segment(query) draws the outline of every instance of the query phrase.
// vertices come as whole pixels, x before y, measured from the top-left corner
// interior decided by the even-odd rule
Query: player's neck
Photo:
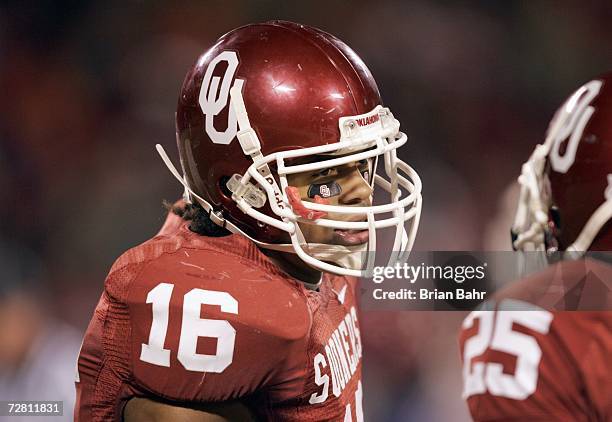
[[[313,285],[320,282],[322,275],[321,271],[313,268],[304,263],[297,255],[291,253],[276,251],[265,249],[260,249],[268,258],[283,271],[295,278],[303,282]]]

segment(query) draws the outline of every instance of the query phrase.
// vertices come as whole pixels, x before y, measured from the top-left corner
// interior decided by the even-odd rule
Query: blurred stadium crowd
[[[176,2],[150,1],[4,1],[0,5],[0,194],[4,206],[0,210],[0,399],[56,399],[69,401],[73,391],[74,365],[81,337],[99,296],[107,269],[124,250],[153,236],[163,221],[162,199],[175,200],[181,191],[154,152],[155,142],[174,153],[174,109],[184,73],[197,56],[225,31],[250,22],[279,18],[315,25],[340,37],[359,53],[372,70],[386,103],[400,120],[410,142],[400,156],[416,168],[424,182],[424,206],[417,250],[461,250],[506,249],[510,246],[498,240],[508,232],[507,216],[512,210],[497,204],[535,144],[541,141],[554,108],[580,83],[612,67],[610,50],[612,7],[607,1],[508,2],[440,1],[333,1],[291,2],[233,0]],[[460,398],[460,372],[456,335],[463,313],[393,313],[371,312],[362,316],[365,345],[365,420],[387,421],[464,420],[468,414]]]

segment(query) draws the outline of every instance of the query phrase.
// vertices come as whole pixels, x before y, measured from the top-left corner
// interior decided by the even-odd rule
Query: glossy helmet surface
[[[550,124],[545,142],[537,147],[528,162],[524,164],[519,181],[522,185],[521,198],[514,225],[514,245],[516,249],[544,249],[551,253],[557,250],[580,254],[588,250],[600,251],[612,249],[612,232],[607,224],[612,216],[612,73],[607,73],[581,86],[571,95],[557,111]]]
[[[397,177],[397,169],[387,169],[392,185],[392,207],[366,210],[330,210],[330,206],[306,202],[304,206],[312,210],[360,213],[363,217],[363,224],[354,228],[369,228],[376,225],[374,215],[390,211],[397,224],[401,218],[403,248],[410,247],[415,235],[405,233],[404,224],[408,220],[415,233],[420,211],[420,180],[414,171],[396,158],[395,149],[406,141],[390,111],[383,107],[376,83],[367,67],[354,51],[337,38],[318,29],[286,21],[273,21],[239,27],[223,36],[199,58],[184,80],[176,114],[177,143],[184,175],[181,180],[190,196],[202,204],[216,223],[243,234],[263,247],[297,253],[310,264],[324,270],[362,276],[362,271],[338,271],[338,266],[311,259],[317,253],[305,243],[296,222],[305,220],[295,213],[286,193],[286,174],[313,169],[290,165],[290,159],[317,154],[343,155],[345,163],[363,158],[354,154],[365,151],[366,158],[384,156],[390,166],[401,167],[411,180]],[[309,223],[336,227],[323,218]],[[406,187],[403,193],[410,197],[402,197],[397,185]],[[387,218],[376,222],[378,228],[386,221],[391,225]],[[317,168],[330,167],[331,160]],[[334,261],[326,250],[327,261]]]

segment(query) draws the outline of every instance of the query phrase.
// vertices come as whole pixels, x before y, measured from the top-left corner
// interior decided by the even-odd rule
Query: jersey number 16
[[[201,305],[219,306],[223,313],[238,314],[238,302],[229,293],[195,288],[184,295],[182,321],[177,358],[186,370],[204,372],[221,373],[232,363],[234,350],[236,331],[228,321],[200,318]],[[168,328],[170,301],[174,285],[167,283],[160,283],[148,293],[146,303],[152,303],[153,318],[148,343],[143,343],[141,347],[140,360],[159,366],[170,367],[170,350],[164,347]],[[199,337],[217,338],[217,349],[214,355],[196,353],[197,342]]]

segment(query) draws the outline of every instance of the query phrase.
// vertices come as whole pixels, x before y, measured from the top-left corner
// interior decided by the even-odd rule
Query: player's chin
[[[364,244],[368,242],[369,238],[369,234],[368,230],[349,230],[335,229],[333,232],[332,243],[335,244],[345,246],[355,246]]]

